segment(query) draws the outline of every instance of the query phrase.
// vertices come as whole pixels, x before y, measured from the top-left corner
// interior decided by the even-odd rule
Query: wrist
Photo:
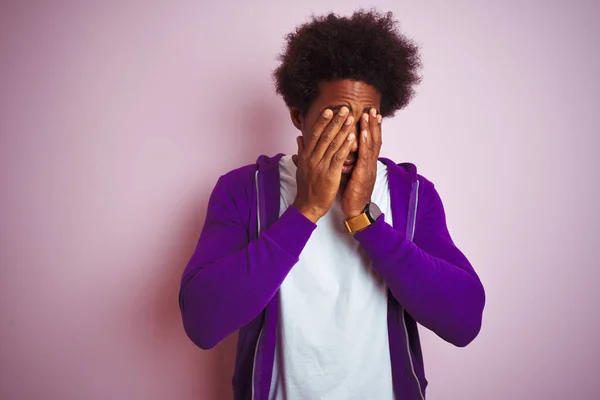
[[[362,204],[360,208],[345,209],[344,212],[345,218],[348,219],[356,217],[364,213],[369,203],[369,201],[365,201],[364,204]]]
[[[349,233],[354,233],[359,232],[367,228],[372,225],[381,217],[382,213],[378,206],[374,202],[369,202],[365,207],[359,214],[354,217],[351,217],[344,220],[344,224],[346,228]]]
[[[296,208],[299,212],[312,222],[316,224],[319,219],[324,215],[320,213],[313,208],[308,206],[304,206],[300,204],[294,203],[291,205]]]
[[[346,219],[350,219],[356,217],[360,215],[364,212],[364,206],[363,208],[355,210],[348,211],[345,213],[345,217]]]

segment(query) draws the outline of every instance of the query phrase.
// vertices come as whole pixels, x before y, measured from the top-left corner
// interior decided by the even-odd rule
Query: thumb
[[[298,136],[296,139],[298,147],[298,154],[300,154],[304,149],[304,145],[303,138],[302,136]]]
[[[298,155],[302,152],[304,148],[303,144],[303,140],[302,136],[298,136],[296,139],[298,148],[298,154],[292,156],[292,160],[297,167],[298,165]]]

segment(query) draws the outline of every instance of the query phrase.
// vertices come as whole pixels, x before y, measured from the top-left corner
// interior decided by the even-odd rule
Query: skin
[[[302,135],[297,138],[298,154],[293,156],[294,161],[297,166],[297,181],[298,193],[293,205],[304,215],[315,223],[328,212],[337,195],[340,195],[342,209],[347,218],[361,214],[370,199],[376,181],[377,161],[382,144],[381,133],[382,116],[378,112],[381,101],[381,95],[374,87],[361,81],[345,80],[337,80],[320,83],[318,96],[304,115],[298,108],[292,107],[290,113],[292,121]],[[343,174],[344,162],[354,162],[354,166]]]

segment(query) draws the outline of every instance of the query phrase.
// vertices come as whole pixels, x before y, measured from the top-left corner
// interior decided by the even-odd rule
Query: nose
[[[354,128],[353,132],[355,133],[355,139],[352,144],[351,153],[354,153],[358,151],[359,142],[360,142],[361,127],[360,122],[360,118],[362,114],[360,114],[354,116],[356,122]]]
[[[360,132],[357,130],[355,133],[355,140],[353,140],[352,145],[350,152],[351,153],[355,153],[358,151],[359,141]]]

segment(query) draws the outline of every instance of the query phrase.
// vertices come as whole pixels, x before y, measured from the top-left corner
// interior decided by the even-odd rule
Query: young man
[[[235,399],[279,400],[314,399],[424,399],[426,383],[417,327],[418,322],[452,344],[466,347],[479,333],[485,299],[483,286],[469,262],[452,241],[447,230],[442,202],[432,183],[416,172],[416,166],[378,158],[382,142],[382,118],[391,116],[408,103],[420,78],[418,48],[399,32],[391,14],[360,11],[345,19],[332,14],[309,21],[287,37],[287,45],[274,76],[278,93],[282,95],[290,111],[292,122],[302,135],[297,138],[298,155],[261,156],[255,164],[242,167],[220,177],[211,196],[205,223],[196,249],[183,274],[179,300],[185,329],[192,342],[207,350],[238,329],[239,337],[233,384]]]

